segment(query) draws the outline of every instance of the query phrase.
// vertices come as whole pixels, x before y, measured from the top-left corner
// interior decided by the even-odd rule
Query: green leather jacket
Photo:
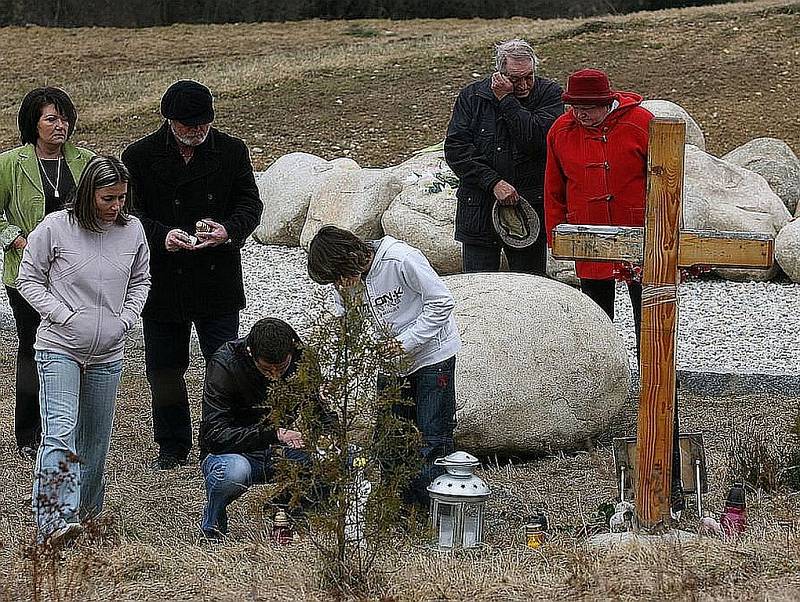
[[[26,237],[40,223],[44,216],[44,192],[34,147],[31,143],[0,153],[0,244],[4,250],[4,263],[2,281],[6,286],[14,288],[23,251],[9,246],[20,234]],[[87,149],[79,148],[66,141],[63,148],[64,157],[76,183],[93,153]]]

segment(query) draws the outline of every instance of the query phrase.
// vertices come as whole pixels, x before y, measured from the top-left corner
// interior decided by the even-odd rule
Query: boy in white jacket
[[[460,347],[460,339],[453,314],[454,300],[450,292],[419,250],[390,236],[374,241],[364,241],[348,231],[332,226],[324,226],[313,239],[309,248],[308,271],[311,278],[319,284],[335,284],[335,301],[338,311],[344,311],[340,290],[363,282],[363,299],[379,332],[389,332],[394,338],[397,351],[407,355],[410,363],[405,375],[412,406],[401,406],[422,433],[424,469],[412,482],[407,501],[423,505],[428,503],[427,485],[442,471],[433,465],[433,461],[452,452],[455,423],[455,356]]]

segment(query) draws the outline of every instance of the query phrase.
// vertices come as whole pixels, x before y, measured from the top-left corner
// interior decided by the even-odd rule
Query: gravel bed
[[[685,371],[730,374],[800,375],[800,322],[795,314],[800,306],[800,285],[789,283],[736,282],[706,279],[682,284],[679,290],[680,308],[679,321],[678,368]],[[273,315],[285,319],[303,331],[314,321],[314,308],[323,307],[330,293],[327,287],[318,286],[309,279],[306,272],[306,254],[302,249],[261,245],[250,240],[242,250],[248,306],[242,314],[242,333],[260,317]],[[616,324],[628,347],[631,364],[635,367],[635,343],[630,304],[626,288],[620,283],[617,293]],[[7,298],[3,289],[0,296],[0,327],[13,328]]]

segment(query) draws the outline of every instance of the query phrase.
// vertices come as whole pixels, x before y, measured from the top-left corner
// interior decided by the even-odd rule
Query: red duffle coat
[[[618,92],[613,95],[619,104],[598,127],[584,127],[576,121],[571,110],[559,117],[550,130],[547,139],[548,152],[545,177],[544,206],[548,244],[552,246],[552,230],[561,223],[596,225],[643,226],[647,176],[648,127],[653,114],[640,106],[643,97],[633,93]],[[588,279],[609,279],[613,277],[614,263],[604,262],[576,262],[577,277]]]

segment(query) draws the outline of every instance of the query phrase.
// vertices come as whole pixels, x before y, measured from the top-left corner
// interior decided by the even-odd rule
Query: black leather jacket
[[[550,80],[536,76],[533,90],[527,98],[521,99],[509,94],[499,102],[490,88],[491,77],[468,85],[460,93],[455,104],[445,140],[445,156],[448,164],[460,181],[457,193],[457,209],[455,223],[455,239],[464,243],[488,246],[500,244],[492,225],[491,211],[494,201],[493,188],[501,179],[507,181],[536,208],[542,209],[543,201],[543,185],[546,160],[546,136],[555,119],[564,112],[560,85]]]
[[[207,454],[242,453],[261,451],[278,442],[276,427],[271,423],[270,382],[257,369],[246,348],[246,340],[242,338],[227,343],[217,351],[207,365],[202,406],[202,418],[199,437],[202,458]],[[294,353],[287,375],[294,374],[303,352],[299,350]]]

